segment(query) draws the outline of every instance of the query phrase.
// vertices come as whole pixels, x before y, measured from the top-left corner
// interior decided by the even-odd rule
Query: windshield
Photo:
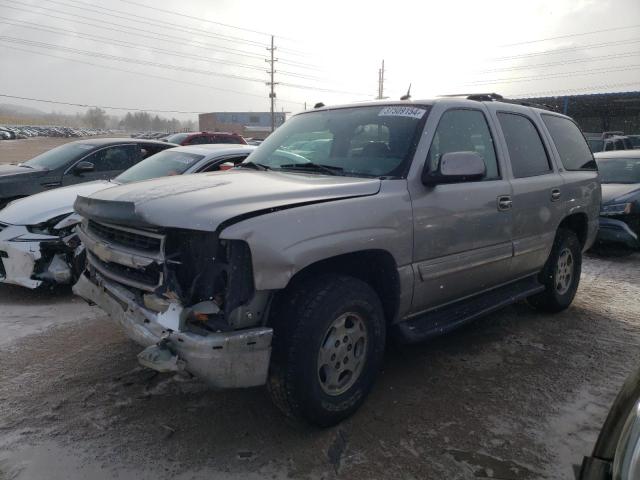
[[[376,177],[404,175],[418,140],[418,133],[426,118],[429,106],[367,106],[312,112],[294,117],[268,137],[257,150],[248,157],[247,161],[276,170],[299,171],[315,173]]]
[[[604,141],[599,139],[589,139],[588,142],[590,148],[592,152],[599,152],[603,150],[604,145]]]
[[[156,154],[144,160],[117,176],[114,180],[119,183],[127,183],[145,180],[159,177],[175,175],[180,175],[205,157],[202,155],[177,151],[169,149]]]
[[[59,168],[89,152],[91,150],[95,148],[95,145],[83,143],[68,143],[52,149],[37,156],[23,163],[22,164],[30,167],[51,170]]]
[[[179,144],[186,139],[189,135],[188,133],[179,133],[171,135],[165,137],[167,141],[166,142]]]
[[[619,158],[614,159],[597,160],[598,167],[600,174],[601,183],[640,183],[640,158]]]

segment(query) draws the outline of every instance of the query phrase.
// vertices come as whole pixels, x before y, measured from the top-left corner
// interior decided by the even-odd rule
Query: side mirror
[[[440,159],[437,171],[431,173],[426,164],[422,176],[422,182],[426,185],[433,185],[445,183],[456,183],[481,179],[486,175],[486,167],[483,159],[478,153],[469,151],[461,151],[459,152],[449,152],[442,155]]]
[[[82,161],[80,162],[74,166],[73,171],[74,174],[79,175],[79,174],[91,172],[95,170],[95,166],[93,163],[86,161]]]

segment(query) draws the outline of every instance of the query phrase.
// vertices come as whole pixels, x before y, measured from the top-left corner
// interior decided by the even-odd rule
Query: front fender
[[[399,267],[410,264],[412,256],[413,223],[410,200],[404,180],[383,181],[381,191],[377,195],[332,201],[282,210],[243,220],[224,229],[220,235],[221,239],[246,241],[251,250],[255,289],[260,290],[284,289],[292,277],[308,266],[320,261],[340,255],[365,250],[384,250],[390,253]]]

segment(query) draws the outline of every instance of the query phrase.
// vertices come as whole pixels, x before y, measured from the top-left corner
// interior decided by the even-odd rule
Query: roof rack
[[[553,111],[555,110],[551,105],[542,104],[520,100],[508,99],[497,93],[474,93],[470,94],[462,94],[440,95],[443,97],[463,97],[469,100],[478,101],[497,101],[531,107]]]

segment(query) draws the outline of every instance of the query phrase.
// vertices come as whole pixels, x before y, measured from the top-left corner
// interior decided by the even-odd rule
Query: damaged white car
[[[0,212],[0,283],[9,283],[33,289],[44,285],[73,283],[84,268],[85,262],[84,250],[74,230],[81,218],[73,212],[73,204],[78,195],[86,196],[98,191],[129,183],[165,176],[178,175],[214,171],[230,167],[244,160],[255,147],[243,145],[215,144],[173,148],[163,151],[140,162],[112,180],[104,180],[74,185],[45,192],[12,202]]]

